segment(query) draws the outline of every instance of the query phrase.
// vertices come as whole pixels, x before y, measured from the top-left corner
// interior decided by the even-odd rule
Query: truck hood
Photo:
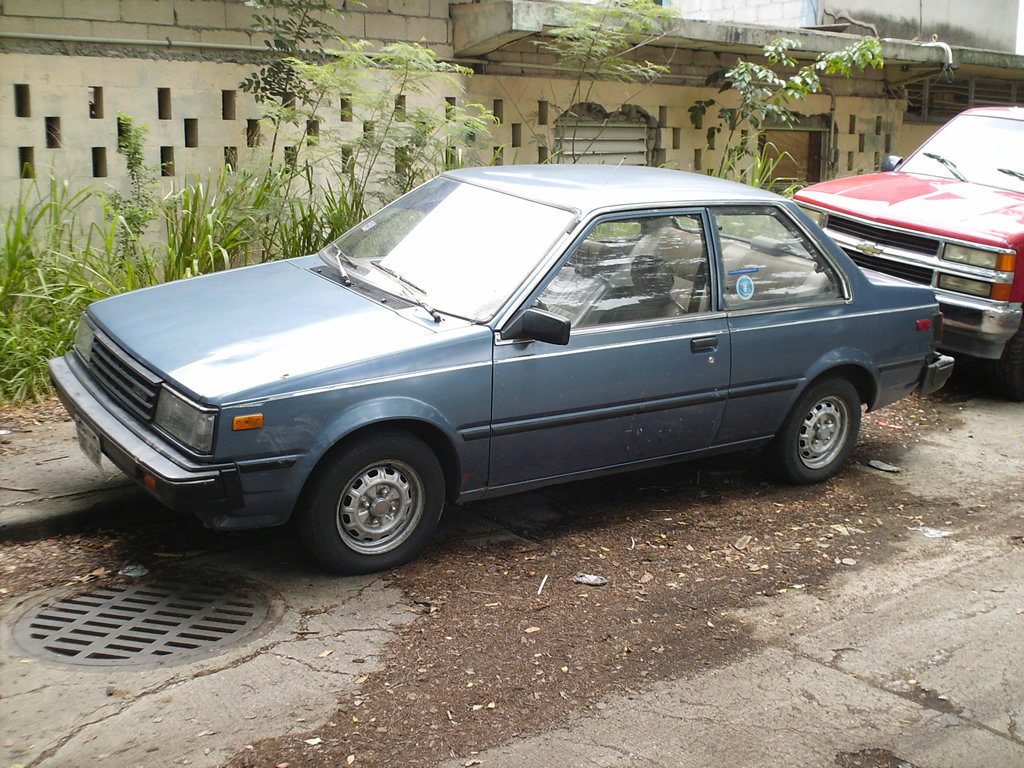
[[[972,240],[991,245],[1017,247],[1024,232],[1024,195],[1010,191],[982,185],[898,172],[891,172],[844,178],[812,185],[796,193],[796,199],[842,213],[847,213],[880,223],[956,239]]]
[[[399,314],[309,270],[317,261],[301,258],[293,262],[277,262],[173,282],[108,298],[91,306],[88,312],[98,326],[135,358],[197,399],[213,403],[235,393],[258,393],[262,389],[279,389],[283,379],[295,386],[296,380],[321,371],[358,366],[369,359],[380,359],[421,343],[438,332],[427,324]],[[461,322],[446,319],[442,326]]]

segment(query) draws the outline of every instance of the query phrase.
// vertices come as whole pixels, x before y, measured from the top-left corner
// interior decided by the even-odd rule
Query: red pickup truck
[[[1022,301],[1024,297],[1024,108],[982,108],[965,111],[948,123],[906,159],[888,155],[878,173],[823,182],[797,192],[796,201],[860,266],[933,287],[944,318],[941,349],[955,354],[993,361],[995,386],[1009,399],[1024,401],[1024,330],[1022,326]]]

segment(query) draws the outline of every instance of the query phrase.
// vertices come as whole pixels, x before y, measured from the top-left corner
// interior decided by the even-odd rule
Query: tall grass
[[[0,262],[0,403],[32,401],[51,393],[46,361],[68,351],[81,313],[90,302],[128,290],[243,265],[310,253],[357,222],[360,212],[347,203],[343,190],[314,184],[311,172],[298,175],[280,168],[254,166],[234,171],[226,169],[213,178],[197,177],[159,201],[159,225],[129,251],[123,247],[124,230],[116,197],[95,186],[74,193],[67,183],[53,179],[46,183],[24,187],[16,203],[3,213],[4,238]]]
[[[73,336],[77,317],[89,302],[108,294],[100,281],[88,280],[84,266],[73,256],[84,232],[86,243],[92,240],[85,215],[96,194],[91,190],[72,192],[67,183],[51,179],[46,187],[23,188],[17,201],[5,216],[3,251],[0,255],[0,401],[21,401],[35,399],[48,390],[49,384],[44,361],[64,352]]]

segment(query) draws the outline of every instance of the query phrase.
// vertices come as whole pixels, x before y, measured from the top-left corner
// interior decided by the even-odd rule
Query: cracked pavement
[[[1024,406],[975,398],[960,408],[961,424],[934,432],[899,456],[902,473],[884,476],[894,487],[934,501],[936,509],[955,504],[971,512],[933,537],[908,528],[909,541],[881,560],[843,572],[822,589],[781,593],[730,614],[756,637],[754,651],[724,666],[680,679],[650,683],[637,680],[633,691],[606,699],[539,733],[472,756],[484,768],[534,766],[645,766],[757,768],[835,767],[840,755],[895,753],[909,768],[998,768],[1024,765],[1024,739],[1019,722],[1024,703],[1024,678],[1019,650],[1024,636],[1024,440]],[[44,595],[10,601],[0,609],[0,768],[93,765],[124,767],[222,764],[262,737],[302,734],[305,739],[336,717],[338,700],[359,687],[356,681],[381,667],[380,653],[414,615],[400,591],[377,577],[338,578],[276,556],[282,544],[273,534],[182,560],[185,573],[226,574],[258,584],[271,603],[272,619],[262,633],[216,657],[160,668],[73,668],[26,658],[11,644],[10,622]],[[116,478],[97,478],[79,455],[69,425],[56,425],[36,451],[17,455],[0,473],[0,534],[16,540],[73,529],[84,519],[109,519],[112,526],[138,512],[146,497]],[[476,530],[482,540],[516,536],[499,524]],[[500,518],[505,508],[499,502],[488,508]],[[450,768],[473,762],[462,755]],[[852,465],[848,472],[875,472]],[[143,514],[163,514],[150,505]]]
[[[0,766],[35,768],[96,764],[113,768],[160,765],[217,766],[264,735],[310,731],[333,716],[339,694],[355,685],[355,680],[379,668],[379,653],[398,628],[412,619],[399,590],[386,586],[379,577],[342,578],[296,568],[274,557],[275,540],[271,537],[248,546],[185,559],[183,574],[239,577],[256,586],[270,602],[270,616],[261,631],[242,644],[211,658],[159,667],[72,667],[27,657],[11,641],[11,623],[43,598],[66,590],[50,590],[5,605],[0,612],[0,709],[4,742],[0,742]],[[95,507],[146,506],[146,500],[120,478],[98,477],[78,454],[71,426],[59,423],[34,449],[5,460],[3,485],[14,486],[6,477],[17,476],[20,490],[5,490],[0,498],[3,535],[30,539],[42,531],[69,530]]]
[[[567,725],[473,756],[486,768],[533,766],[739,767],[835,766],[841,754],[887,749],[915,768],[1017,768],[1024,764],[1024,741],[1018,724],[1024,704],[1024,662],[1019,651],[1024,637],[1024,474],[1024,405],[976,399],[962,408],[963,423],[948,432],[934,432],[902,457],[902,470],[891,482],[938,504],[956,500],[976,513],[976,531],[949,529],[949,535],[928,538],[923,532],[890,558],[846,573],[817,593],[795,591],[768,599],[733,615],[753,629],[760,649],[724,667],[673,681],[662,681],[579,713]]]
[[[275,584],[278,594],[272,597],[275,618],[264,636],[209,660],[157,668],[71,668],[2,653],[4,732],[11,743],[0,750],[3,765],[60,766],[100,763],[111,766],[164,765],[216,766],[255,740],[271,733],[306,732],[332,716],[339,693],[353,686],[355,680],[378,667],[377,652],[410,614],[402,605],[400,592],[371,577],[343,579],[261,571],[256,563],[236,564],[248,577]],[[223,562],[206,564],[223,572]]]

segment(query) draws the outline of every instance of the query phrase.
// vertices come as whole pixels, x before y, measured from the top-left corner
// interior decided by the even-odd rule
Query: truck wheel
[[[821,482],[837,474],[856,445],[861,421],[861,404],[857,391],[850,382],[842,378],[829,378],[811,385],[794,406],[774,439],[768,446],[769,455],[776,470],[784,479],[797,484],[807,484]]]
[[[1015,401],[1024,401],[1024,327],[1007,342],[1002,355],[995,365],[995,384],[1000,394],[1008,399]]]
[[[353,574],[370,573],[395,567],[410,561],[425,547],[439,520],[445,499],[445,481],[441,465],[432,450],[416,437],[400,431],[388,431],[362,438],[329,459],[312,478],[298,517],[299,530],[306,547],[321,564],[340,573]]]

